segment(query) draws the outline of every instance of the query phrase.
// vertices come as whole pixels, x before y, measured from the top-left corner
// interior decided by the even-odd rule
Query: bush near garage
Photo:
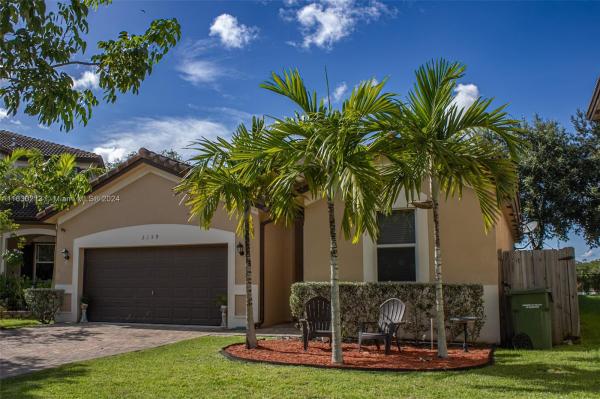
[[[44,324],[48,324],[54,321],[56,315],[61,308],[64,294],[64,290],[60,290],[48,288],[32,288],[24,290],[25,301],[33,316],[39,321]]]
[[[38,280],[34,283],[29,277],[4,273],[6,274],[0,274],[0,306],[4,307],[7,311],[25,311],[27,308],[24,296],[24,290],[32,287],[43,288],[51,288],[51,280]]]
[[[373,282],[340,282],[340,296],[342,319],[342,334],[345,339],[356,338],[361,321],[376,321],[378,317],[380,304],[387,299],[395,297],[401,299],[406,305],[404,319],[406,323],[403,327],[405,338],[409,338],[417,342],[423,340],[424,336],[430,331],[430,320],[435,314],[435,285],[427,283]],[[456,316],[474,316],[480,318],[470,328],[470,339],[477,341],[485,321],[483,294],[483,286],[479,284],[444,284],[445,319]],[[330,297],[330,284],[325,282],[300,282],[292,285],[290,299],[292,317],[296,320],[303,319],[304,305],[310,298],[315,296]],[[462,326],[446,322],[450,341],[454,341],[462,332]]]

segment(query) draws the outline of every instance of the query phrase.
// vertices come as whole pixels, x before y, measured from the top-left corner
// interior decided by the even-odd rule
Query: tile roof
[[[0,210],[11,209],[11,217],[16,223],[31,221],[37,221],[37,214],[39,210],[37,206],[34,202],[13,202],[9,203],[0,203]]]
[[[97,154],[79,149],[35,138],[30,137],[4,130],[0,130],[0,151],[9,154],[16,148],[35,149],[39,150],[45,157],[67,153],[75,155],[78,161],[94,162],[96,165],[103,166],[104,164],[101,156]]]

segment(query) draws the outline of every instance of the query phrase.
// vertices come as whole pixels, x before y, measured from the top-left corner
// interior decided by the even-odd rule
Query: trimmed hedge
[[[25,300],[34,317],[43,324],[48,324],[54,320],[62,304],[64,294],[64,290],[53,289],[49,288],[32,288],[24,290]]]
[[[376,321],[378,317],[380,304],[387,299],[394,297],[401,299],[407,306],[404,318],[406,322],[404,330],[408,337],[416,341],[423,340],[424,336],[430,331],[430,318],[434,318],[435,310],[435,285],[428,283],[406,283],[384,282],[371,283],[355,282],[341,282],[340,287],[340,296],[342,320],[342,335],[346,338],[352,338],[357,336],[360,323],[364,321]],[[444,284],[445,319],[456,316],[475,316],[481,319],[473,324],[469,332],[469,338],[476,342],[485,321],[483,294],[483,286],[479,284]],[[330,284],[326,282],[300,282],[292,285],[290,299],[292,317],[296,320],[302,319],[306,301],[315,296],[330,298]],[[462,326],[447,323],[448,339],[453,342],[462,331]]]
[[[10,311],[17,311],[26,310],[26,305],[24,297],[24,290],[30,288],[50,288],[52,281],[50,280],[37,280],[34,284],[31,279],[25,276],[21,276],[8,273],[0,274],[0,305]]]

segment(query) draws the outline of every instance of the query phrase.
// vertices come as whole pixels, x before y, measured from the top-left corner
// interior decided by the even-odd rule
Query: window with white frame
[[[380,233],[377,243],[377,261],[378,281],[416,281],[416,250],[415,209],[404,209],[400,210],[394,210],[390,215],[378,214],[378,222]]]
[[[53,276],[54,262],[54,257],[55,243],[35,243],[35,253],[34,278],[36,280],[51,280]]]

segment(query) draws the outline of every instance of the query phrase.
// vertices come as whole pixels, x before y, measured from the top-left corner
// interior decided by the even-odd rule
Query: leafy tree
[[[67,3],[60,2],[53,5],[53,11],[48,11],[45,0],[2,0],[0,10],[0,95],[9,114],[14,115],[20,108],[28,115],[36,115],[41,124],[48,125],[56,122],[67,131],[72,129],[76,119],[85,125],[99,101],[90,89],[78,90],[74,87],[74,80],[64,69],[76,65],[89,67],[98,77],[98,83],[106,102],[115,103],[118,93],[138,93],[142,81],[152,72],[153,68],[180,38],[180,26],[176,19],[155,19],[143,34],[139,35],[121,32],[118,38],[96,42],[97,53],[88,58],[82,58],[88,46],[85,36],[88,32],[88,16],[91,9],[110,4],[111,0],[72,0]]]
[[[347,240],[351,237],[354,243],[358,242],[365,231],[372,237],[376,237],[378,231],[376,214],[380,189],[380,182],[374,160],[368,144],[374,132],[372,120],[394,108],[391,94],[382,92],[385,82],[374,84],[370,81],[361,83],[343,103],[341,110],[334,109],[323,101],[317,102],[317,93],[308,91],[297,69],[280,76],[274,73],[271,79],[260,86],[289,99],[300,109],[291,117],[277,119],[271,127],[272,133],[269,140],[255,144],[264,148],[256,152],[276,157],[280,169],[270,185],[269,208],[274,220],[291,220],[296,214],[300,204],[293,198],[305,190],[315,198],[323,198],[327,201],[330,247],[331,303],[332,325],[332,363],[343,363],[341,344],[341,322],[338,277],[337,221],[335,214],[335,202],[338,198],[344,205],[341,227]]]
[[[91,188],[89,181],[91,177],[101,172],[99,168],[91,168],[81,171],[77,166],[75,156],[71,154],[54,155],[46,159],[38,150],[15,149],[11,155],[0,160],[0,177],[3,183],[0,189],[0,228],[5,232],[17,230],[18,226],[11,218],[10,205],[20,202],[29,203],[34,202],[40,210],[50,206],[61,210],[77,204],[82,201]],[[27,164],[23,166],[16,166],[16,160],[27,158]]]
[[[520,140],[516,132],[519,122],[509,119],[504,110],[505,106],[492,110],[488,110],[492,100],[479,98],[468,108],[462,109],[456,104],[454,94],[457,80],[464,76],[465,66],[459,63],[440,60],[425,64],[416,71],[416,82],[405,103],[400,103],[392,116],[383,122],[385,126],[374,148],[391,162],[381,169],[386,182],[385,195],[387,207],[390,208],[403,188],[409,200],[420,191],[423,183],[428,183],[430,200],[423,202],[412,202],[415,206],[432,209],[434,225],[434,248],[437,341],[439,357],[447,357],[442,277],[442,262],[439,205],[439,195],[460,197],[465,187],[472,188],[478,198],[486,230],[494,225],[499,215],[502,202],[515,195],[517,178],[515,160]]]
[[[91,167],[84,170],[79,169],[74,155],[67,153],[44,158],[40,152],[33,150],[28,157],[28,166],[17,168],[15,172],[19,180],[18,186],[13,190],[14,194],[31,197],[40,210],[50,206],[61,210],[77,204],[84,200],[85,195],[91,191],[90,179],[103,171],[99,168]]]
[[[160,154],[166,157],[180,162],[184,162],[184,157],[175,150],[171,148],[172,149],[168,149],[162,150]]]
[[[268,170],[261,164],[254,165],[258,172],[253,179],[243,176],[236,160],[231,156],[237,148],[251,146],[254,141],[260,140],[266,130],[263,119],[252,118],[252,128],[249,132],[245,125],[241,124],[234,133],[230,143],[222,138],[212,141],[206,139],[196,142],[198,154],[192,158],[193,166],[182,181],[176,188],[176,192],[182,193],[186,195],[185,203],[190,209],[191,216],[197,218],[202,228],[208,229],[217,210],[222,206],[231,215],[236,215],[238,222],[237,231],[244,236],[246,299],[246,346],[251,349],[257,346],[253,311],[252,290],[252,271],[250,239],[253,233],[252,228],[253,224],[251,211],[252,207],[260,207],[263,203],[265,182],[263,176],[268,176]]]
[[[574,231],[583,235],[588,245],[594,247],[600,244],[600,125],[586,120],[580,111],[571,119],[576,133],[570,133],[556,121],[543,119],[536,115],[531,123],[523,122],[522,127],[526,138],[530,145],[519,163],[519,194],[524,222],[537,222],[537,228],[525,232],[529,243],[535,249],[542,249],[547,241],[556,238],[567,241],[569,232]]]
[[[135,151],[132,151],[120,159],[112,162],[107,162],[105,165],[105,170],[108,171],[113,169],[119,166],[130,158],[139,154]],[[180,162],[184,162],[184,157],[175,150],[173,149],[165,149],[159,153],[164,156]]]
[[[579,286],[579,290],[585,293],[589,294],[593,291],[600,294],[600,259],[591,261],[578,263],[576,267],[577,275],[577,279]]]
[[[16,161],[27,155],[30,152],[21,149],[17,149],[10,154],[10,155],[0,159],[0,234],[17,230],[19,226],[15,223],[11,216],[11,210],[6,208],[5,204],[11,199],[14,189],[19,186],[17,185],[18,179],[16,176]]]

